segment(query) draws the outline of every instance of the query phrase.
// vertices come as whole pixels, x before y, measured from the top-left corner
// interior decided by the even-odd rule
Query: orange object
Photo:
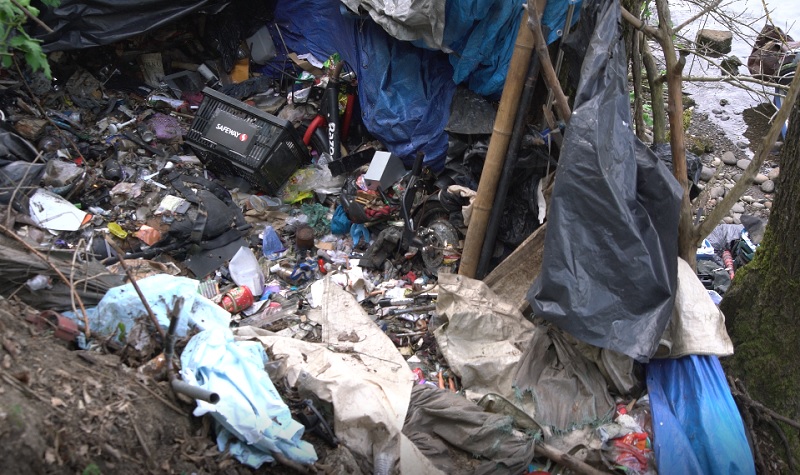
[[[438,374],[438,385],[440,389],[445,389],[445,385],[442,371],[439,371]]]
[[[249,79],[249,72],[250,63],[249,58],[244,58],[237,61],[233,69],[230,74],[231,80],[232,82],[237,84]]]
[[[134,235],[149,246],[153,245],[160,241],[162,237],[160,231],[147,225],[142,225],[139,230]]]
[[[455,379],[451,376],[449,378],[449,387],[451,392],[457,392],[457,391],[455,383]]]

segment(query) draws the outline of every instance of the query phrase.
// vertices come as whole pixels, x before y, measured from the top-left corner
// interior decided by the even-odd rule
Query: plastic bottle
[[[264,289],[264,276],[257,259],[255,255],[249,247],[242,246],[229,263],[229,271],[234,282],[239,286],[244,286],[248,287],[256,298],[260,297]]]

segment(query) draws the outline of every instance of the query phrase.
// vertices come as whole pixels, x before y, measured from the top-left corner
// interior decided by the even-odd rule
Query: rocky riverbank
[[[759,121],[756,113],[746,135],[751,142],[740,141],[736,144],[726,135],[725,131],[712,121],[707,114],[694,112],[687,133],[687,146],[697,143],[703,143],[703,151],[695,147],[694,152],[707,152],[699,154],[703,164],[700,187],[704,189],[701,195],[693,202],[695,214],[701,207],[705,216],[719,203],[742,176],[744,170],[750,163],[751,157],[758,153],[761,139],[768,129],[769,125],[764,117]],[[742,214],[748,214],[767,220],[774,198],[775,182],[780,172],[778,157],[781,143],[777,143],[760,169],[757,176],[724,219],[725,223],[739,224]],[[727,114],[726,101],[722,100],[712,113]]]

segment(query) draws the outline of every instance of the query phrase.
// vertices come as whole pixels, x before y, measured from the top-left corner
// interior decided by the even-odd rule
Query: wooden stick
[[[534,0],[528,0],[528,8],[529,12],[528,25],[532,32],[537,55],[541,64],[543,78],[548,86],[554,97],[556,108],[560,117],[563,121],[568,123],[571,116],[570,108],[566,97],[561,88],[557,75],[553,66],[544,36],[541,27],[540,15]]]
[[[37,17],[32,14],[27,8],[22,5],[16,0],[11,0],[11,2],[18,8],[30,19],[36,23],[48,33],[53,33],[54,31],[42,21]]]
[[[162,345],[165,341],[165,333],[159,322],[146,299],[134,277],[133,274],[124,261],[124,254],[112,241],[107,240],[108,243],[120,258],[119,263],[122,268],[126,273],[145,308],[151,321],[155,326],[162,339]]]

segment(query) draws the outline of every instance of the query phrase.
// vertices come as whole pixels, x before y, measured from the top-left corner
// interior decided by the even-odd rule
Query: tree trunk
[[[790,121],[790,127],[781,156],[781,172],[777,182],[777,191],[764,239],[757,251],[753,261],[738,271],[732,286],[722,302],[721,307],[727,318],[727,326],[736,351],[735,355],[725,362],[730,374],[744,381],[752,397],[785,416],[797,420],[800,416],[800,345],[800,250],[796,240],[800,233],[800,215],[796,214],[800,206],[800,107],[795,105]],[[800,444],[795,430],[786,430],[796,458],[800,453]]]

